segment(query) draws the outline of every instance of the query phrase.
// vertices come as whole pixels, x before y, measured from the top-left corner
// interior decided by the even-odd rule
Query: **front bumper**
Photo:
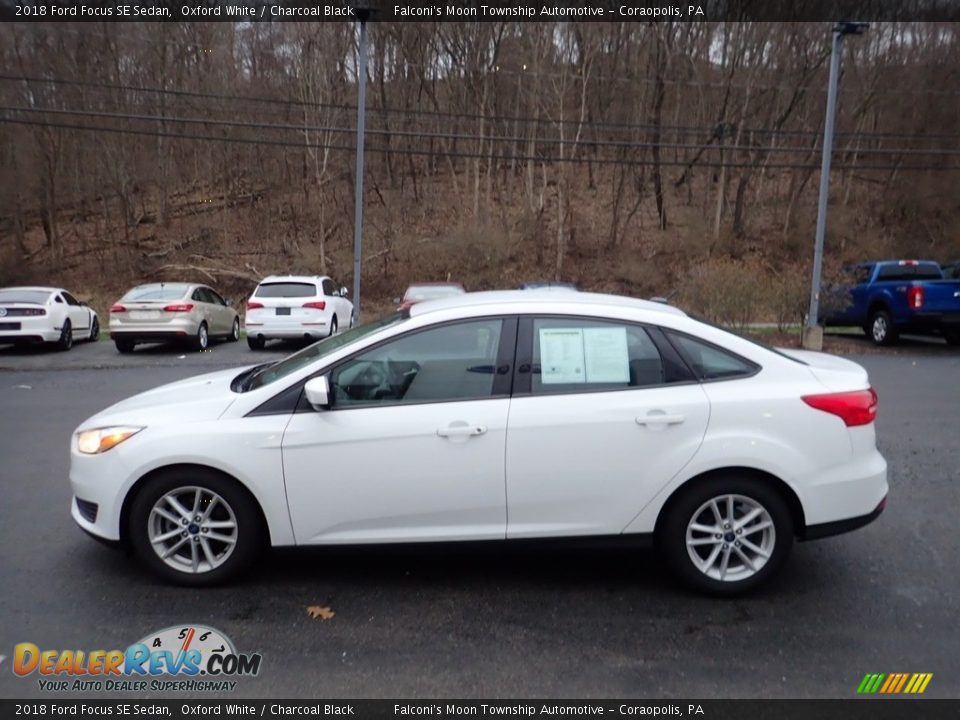
[[[98,455],[83,455],[75,449],[75,439],[72,438],[70,473],[71,498],[71,515],[76,523],[87,533],[103,540],[112,541],[121,541],[120,522],[123,499],[126,495],[127,485],[131,475],[130,469],[123,458],[122,448],[118,447]],[[91,512],[91,504],[96,506],[95,514]],[[85,505],[77,504],[79,499]]]

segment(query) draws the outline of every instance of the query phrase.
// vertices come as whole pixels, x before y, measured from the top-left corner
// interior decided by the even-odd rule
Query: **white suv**
[[[333,280],[326,276],[269,276],[261,281],[246,305],[245,324],[248,346],[254,350],[263,349],[268,339],[302,339],[310,341],[334,335],[341,326],[352,327],[353,305],[347,298],[348,292],[346,286],[336,290]]]

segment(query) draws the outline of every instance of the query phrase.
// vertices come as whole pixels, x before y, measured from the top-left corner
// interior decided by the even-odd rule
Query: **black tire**
[[[658,549],[672,571],[683,584],[698,592],[716,596],[735,596],[754,589],[765,582],[778,571],[788,556],[793,542],[794,530],[792,517],[786,502],[776,487],[763,478],[731,472],[714,474],[681,490],[681,494],[670,504],[658,528],[656,540]],[[749,532],[764,516],[747,524],[745,533],[736,533],[736,526],[724,530],[725,536],[717,538],[705,533],[692,537],[706,541],[703,545],[687,548],[687,526],[695,520],[716,524],[711,515],[705,516],[703,508],[711,499],[734,495],[742,499],[734,502],[735,514],[738,507],[744,512],[750,507],[746,501],[761,507],[772,522],[772,533],[765,530]],[[708,575],[694,563],[691,553],[696,554],[705,564],[714,549],[719,547],[719,554],[709,567],[710,572],[720,572],[724,554],[728,555],[734,577],[722,580]],[[769,551],[769,556],[758,570],[752,572],[736,553],[745,552],[756,563],[759,557],[744,545],[736,544],[748,537]]]
[[[256,351],[263,350],[265,346],[265,338],[255,336],[247,335],[247,343],[250,350],[254,350]]]
[[[68,351],[72,348],[73,344],[72,326],[70,320],[65,320],[62,328],[60,337],[55,344],[55,348],[59,351]]]
[[[130,544],[137,556],[152,572],[168,582],[191,587],[203,587],[221,584],[235,578],[252,564],[263,548],[266,535],[259,510],[251,496],[236,481],[213,470],[193,467],[172,469],[159,472],[138,490],[130,505],[127,529]],[[217,494],[232,511],[236,527],[236,543],[221,564],[214,568],[193,574],[184,564],[184,569],[176,569],[162,559],[150,541],[151,514],[154,506],[165,495],[179,488],[197,488]],[[188,538],[210,537],[192,529]],[[190,548],[189,542],[183,548]]]
[[[230,335],[227,337],[228,342],[235,342],[239,341],[240,337],[240,323],[239,318],[235,318]]]
[[[122,354],[128,354],[133,352],[136,344],[134,340],[123,338],[115,338],[114,341],[117,351]]]
[[[91,328],[90,334],[88,340],[90,342],[95,342],[99,340],[100,330],[98,318],[94,318],[92,323]]]
[[[874,343],[879,346],[890,346],[896,344],[898,337],[898,333],[893,323],[890,315],[886,310],[878,309],[873,312],[870,317],[867,329],[867,334]]]
[[[206,350],[209,346],[210,341],[208,328],[206,322],[201,322],[197,332],[192,341],[193,348],[199,351]]]
[[[951,330],[944,330],[943,335],[946,341],[949,345],[956,346],[960,345],[960,330],[949,329]]]
[[[331,320],[330,331],[328,337],[335,335],[338,329],[338,323],[337,316],[334,314]]]

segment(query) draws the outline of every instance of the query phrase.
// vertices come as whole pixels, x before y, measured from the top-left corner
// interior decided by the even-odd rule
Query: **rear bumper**
[[[906,325],[907,328],[923,331],[933,331],[944,328],[955,329],[960,329],[960,310],[956,311],[942,312],[917,312],[913,314]]]
[[[325,316],[303,321],[278,321],[271,319],[261,322],[257,321],[245,323],[246,334],[251,337],[262,337],[266,339],[298,339],[308,335],[312,337],[326,337],[329,333],[329,321]]]
[[[184,340],[193,336],[185,330],[169,331],[111,331],[110,334],[111,339],[122,339],[131,340],[137,342],[167,342],[177,340]]]
[[[28,328],[17,330],[0,330],[0,344],[21,344],[47,342],[56,342],[60,337],[60,330],[50,330],[35,328]]]
[[[869,524],[878,518],[886,507],[887,497],[884,497],[873,511],[865,515],[837,521],[807,526],[799,539],[806,541],[820,539],[850,532]]]

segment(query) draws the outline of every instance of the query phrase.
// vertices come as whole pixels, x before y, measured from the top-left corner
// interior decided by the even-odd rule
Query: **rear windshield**
[[[460,294],[464,293],[463,288],[458,286],[412,286],[407,291],[404,297],[405,300],[421,301]]]
[[[878,281],[926,280],[938,280],[943,279],[943,274],[938,265],[931,263],[922,263],[915,265],[890,265],[882,266],[878,275]]]
[[[44,304],[51,295],[50,291],[12,290],[0,290],[0,303],[16,303],[39,304]]]
[[[172,300],[182,298],[186,293],[189,286],[182,284],[167,284],[145,285],[134,288],[121,298],[121,300],[130,301]]]
[[[271,283],[263,283],[259,285],[255,293],[255,297],[266,298],[284,298],[313,297],[317,295],[317,287],[315,283],[293,282],[275,282]]]

